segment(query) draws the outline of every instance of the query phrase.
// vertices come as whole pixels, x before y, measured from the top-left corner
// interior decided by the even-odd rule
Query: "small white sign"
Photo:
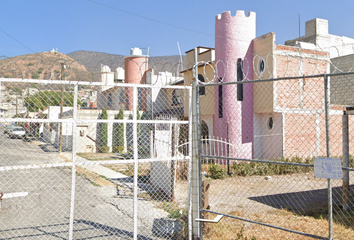
[[[315,177],[319,178],[334,179],[342,179],[342,171],[341,160],[338,158],[315,158],[314,167],[314,171]]]

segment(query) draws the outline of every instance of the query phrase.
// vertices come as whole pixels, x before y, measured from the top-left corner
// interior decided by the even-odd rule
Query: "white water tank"
[[[131,48],[130,55],[141,56],[142,54],[142,50],[140,48],[134,47],[135,48]]]

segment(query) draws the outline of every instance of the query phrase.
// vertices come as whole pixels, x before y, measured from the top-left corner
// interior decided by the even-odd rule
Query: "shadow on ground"
[[[310,216],[317,218],[327,218],[328,214],[328,189],[318,189],[318,190],[295,192],[252,197],[248,198],[250,199],[277,209],[285,209],[299,215],[303,215]],[[332,188],[333,217],[335,222],[342,224],[348,227],[353,228],[353,224],[354,220],[352,218],[354,211],[354,185],[350,186],[348,205],[350,210],[343,210],[343,195],[342,187],[338,187]]]
[[[69,223],[59,223],[57,224],[35,226],[19,228],[15,228],[4,230],[0,230],[0,239],[42,239],[69,239]],[[133,239],[134,237],[133,232],[121,229],[90,221],[84,220],[76,220],[74,224],[73,238],[82,240],[87,239],[110,239],[114,238],[123,239]],[[139,240],[153,240],[152,238],[141,235],[137,235]]]

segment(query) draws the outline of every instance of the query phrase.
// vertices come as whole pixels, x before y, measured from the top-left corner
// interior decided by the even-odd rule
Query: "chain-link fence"
[[[188,120],[185,120],[184,106],[189,104],[189,99],[185,99],[190,89],[189,87],[179,86],[131,83],[97,82],[0,78],[1,92],[0,172],[1,176],[0,239],[145,239],[188,238],[190,221],[188,217],[189,208],[188,193],[189,163],[190,159],[187,147],[189,141]]]
[[[183,79],[164,72],[155,75],[152,69],[147,69],[145,56],[126,58],[124,67],[112,73],[109,67],[102,65],[100,74],[85,76],[67,62],[58,61],[49,72],[41,68],[40,61],[31,60],[25,68],[14,65],[12,73],[1,68],[0,114],[1,184],[0,239],[85,239],[190,239],[196,236],[207,239],[331,239],[353,239],[353,191],[352,187],[353,161],[352,72],[338,72],[339,66],[328,62],[328,55],[321,52],[289,49],[284,46],[276,46],[274,55],[256,56],[225,62],[220,60],[203,62],[185,70]],[[320,157],[340,158],[343,178],[330,180],[314,177],[314,162]],[[212,49],[203,49],[202,55],[213,56]],[[215,223],[202,221],[215,219],[215,215],[219,215]],[[331,167],[324,166],[324,171],[331,172]],[[130,74],[120,75],[130,69]],[[50,80],[37,80],[45,77]],[[293,51],[286,54],[281,51]]]
[[[199,81],[197,90],[199,113],[198,117],[201,184],[200,194],[204,197],[201,203],[202,216],[207,219],[213,219],[218,215],[223,215],[222,219],[216,223],[205,222],[201,225],[204,239],[330,239],[350,239],[354,237],[352,212],[354,195],[353,190],[353,136],[352,97],[353,73],[319,74],[327,71],[327,61],[316,59],[313,62],[289,55],[280,56],[275,61],[278,68],[276,78],[270,67],[260,66],[250,71],[238,66],[238,61],[211,64],[199,63],[197,71],[191,72]],[[330,179],[314,177],[314,161],[321,157],[340,158],[342,163],[343,179]],[[266,60],[256,55],[253,65],[257,65],[258,59]],[[301,65],[301,78],[296,73]],[[326,167],[322,166],[323,171],[330,171]]]

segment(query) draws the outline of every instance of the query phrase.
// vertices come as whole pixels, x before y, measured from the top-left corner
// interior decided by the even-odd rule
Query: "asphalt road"
[[[111,191],[106,191],[100,187],[95,186],[86,179],[80,176],[76,176],[75,195],[75,200],[71,197],[72,187],[72,173],[70,167],[55,167],[51,168],[20,169],[0,171],[0,190],[6,194],[1,201],[0,220],[0,239],[69,239],[70,215],[71,207],[73,201],[75,206],[74,215],[73,233],[74,239],[132,239],[134,230],[133,215],[133,198],[114,196]],[[41,148],[35,144],[18,139],[9,139],[0,128],[0,167],[11,166],[33,165],[55,163],[64,163],[63,159],[56,153]],[[152,232],[153,220],[160,215],[153,207],[151,203],[139,200],[138,206],[139,216],[137,223],[138,227],[138,239],[158,239]]]

